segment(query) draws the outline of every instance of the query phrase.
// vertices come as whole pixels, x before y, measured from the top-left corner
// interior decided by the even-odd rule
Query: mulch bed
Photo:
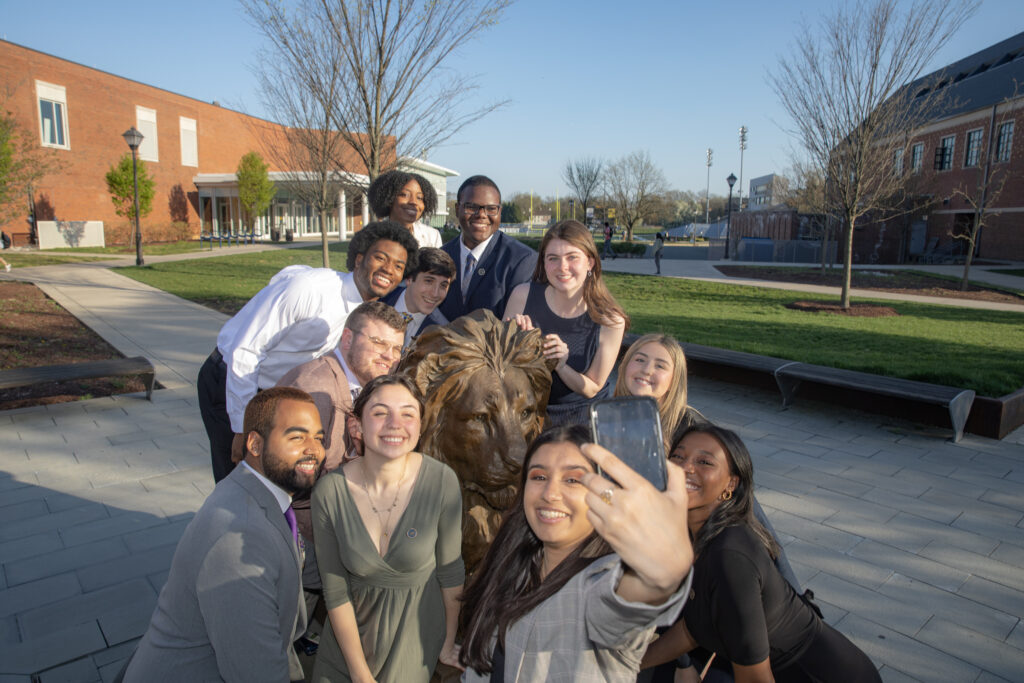
[[[32,284],[6,281],[0,283],[0,370],[58,364],[124,358],[120,353]],[[145,386],[140,377],[116,378],[45,383],[11,389],[0,390],[0,410],[144,391]]]
[[[883,270],[875,271],[854,270],[852,276],[852,287],[860,289],[935,297],[979,300],[1003,303],[1024,304],[1024,296],[1010,292],[973,285],[965,292],[961,292],[959,281],[948,280],[904,271]],[[723,274],[731,277],[803,284],[842,287],[842,268],[837,268],[825,273],[816,268],[782,268],[759,266],[721,265],[715,267]]]

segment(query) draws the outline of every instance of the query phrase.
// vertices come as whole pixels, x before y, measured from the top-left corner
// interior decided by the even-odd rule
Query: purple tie
[[[298,532],[295,514],[293,509],[289,506],[284,513],[285,517],[294,539],[298,544]]]

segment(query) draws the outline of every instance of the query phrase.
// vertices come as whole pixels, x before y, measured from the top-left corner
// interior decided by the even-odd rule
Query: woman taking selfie
[[[849,683],[881,681],[876,669],[866,655],[835,629],[824,623],[810,602],[802,598],[779,573],[772,561],[779,550],[775,540],[752,515],[753,468],[749,453],[735,432],[705,423],[688,429],[670,457],[684,469],[689,499],[687,520],[695,551],[693,592],[683,611],[683,618],[652,644],[644,658],[644,667],[666,662],[698,646],[715,653],[721,661],[730,663],[736,683],[835,681]]]
[[[464,569],[461,557],[462,504],[459,484],[453,471],[444,464],[413,451],[419,439],[422,403],[411,380],[385,374],[368,382],[353,405],[364,447],[364,455],[323,476],[314,489],[312,504],[317,557],[329,619],[322,635],[312,680],[323,683],[341,681],[391,681],[398,683],[429,680],[439,660],[447,664],[456,664],[455,639]]]
[[[587,407],[594,399],[611,396],[608,380],[615,363],[623,337],[630,319],[608,290],[601,278],[601,263],[591,232],[581,223],[567,219],[549,229],[540,244],[538,261],[531,282],[518,285],[511,293],[503,318],[516,321],[523,330],[539,328],[545,336],[544,357],[557,361],[548,406],[548,426],[588,422]]]
[[[421,175],[397,170],[392,170],[378,176],[370,185],[367,191],[367,199],[373,213],[380,219],[389,219],[406,227],[413,235],[420,247],[442,247],[442,241],[439,231],[420,222],[421,217],[433,215],[437,207],[437,197],[436,192],[428,180]]]
[[[666,491],[660,492],[605,449],[591,443],[589,430],[580,426],[563,426],[543,432],[530,446],[525,456],[519,493],[466,592],[463,605],[464,641],[459,659],[466,668],[463,681],[529,681],[572,680],[635,681],[641,657],[655,627],[673,622],[688,594],[692,554],[685,523],[685,486],[681,470],[670,466]],[[595,462],[619,484],[595,474]]]

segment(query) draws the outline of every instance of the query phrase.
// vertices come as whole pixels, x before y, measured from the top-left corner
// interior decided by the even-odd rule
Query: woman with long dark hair
[[[531,282],[518,285],[511,293],[503,318],[516,321],[522,329],[539,328],[545,336],[544,349],[545,357],[556,361],[548,407],[548,425],[553,426],[572,423],[582,424],[587,421],[587,407],[594,400],[612,395],[608,380],[614,367],[623,336],[629,325],[629,317],[608,290],[601,277],[601,262],[591,232],[579,221],[567,220],[556,224],[547,231],[540,245],[538,259]]]
[[[735,432],[710,424],[702,424],[687,430],[669,458],[684,469],[688,494],[687,522],[693,541],[695,555],[693,592],[683,611],[683,618],[652,644],[644,658],[644,667],[664,663],[699,646],[731,665],[736,683],[792,682],[849,683],[882,681],[870,659],[843,635],[825,623],[809,599],[797,593],[773,565],[779,549],[772,535],[753,517],[753,466],[748,450]]]
[[[531,444],[525,457],[519,494],[464,595],[462,613],[464,641],[460,655],[465,681],[517,681],[576,680],[635,681],[641,656],[656,627],[674,621],[688,592],[692,553],[684,521],[686,494],[681,470],[670,465],[667,489],[662,493],[603,448],[590,443],[590,431],[581,426],[562,426],[545,431]],[[595,463],[615,482],[595,474]]]

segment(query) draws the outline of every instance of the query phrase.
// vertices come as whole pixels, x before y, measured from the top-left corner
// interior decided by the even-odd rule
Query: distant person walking
[[[4,251],[5,250],[11,247],[12,241],[10,237],[7,233],[0,231],[0,245]],[[0,264],[2,264],[6,272],[10,272],[12,267],[6,260],[0,257]]]
[[[602,259],[610,256],[614,260],[616,257],[611,245],[612,239],[614,235],[614,228],[605,220],[604,227],[604,241],[601,254]]]
[[[654,259],[656,267],[656,274],[661,274],[660,266],[664,245],[664,237],[662,233],[658,231],[654,243]]]

